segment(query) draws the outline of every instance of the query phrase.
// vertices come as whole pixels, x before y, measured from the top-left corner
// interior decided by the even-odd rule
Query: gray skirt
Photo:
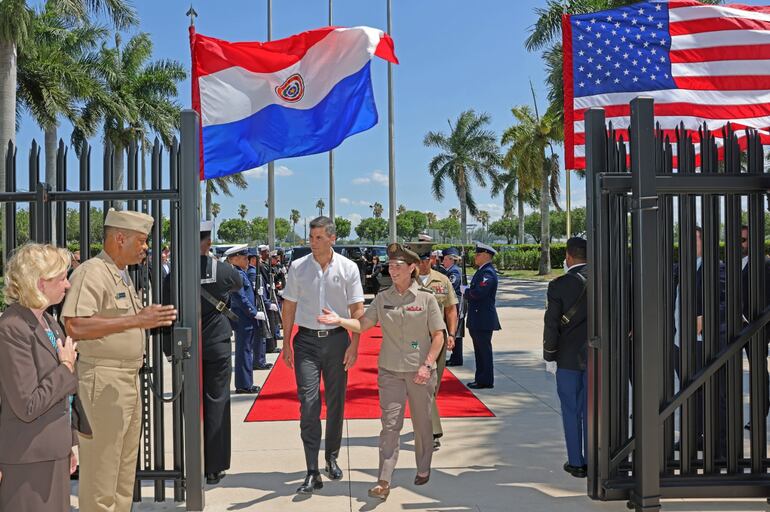
[[[71,510],[70,501],[69,457],[60,460],[23,464],[0,464],[0,470],[2,477],[0,484],[0,512],[67,512]]]

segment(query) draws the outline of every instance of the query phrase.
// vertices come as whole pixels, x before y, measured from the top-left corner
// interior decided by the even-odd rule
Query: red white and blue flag
[[[641,95],[653,97],[656,120],[674,142],[674,129],[682,123],[687,130],[696,130],[705,124],[711,130],[721,129],[729,120],[739,137],[745,138],[746,128],[759,129],[764,144],[770,143],[770,22],[770,6],[706,5],[690,0],[672,0],[660,2],[646,2],[595,13],[563,16],[565,147],[565,164],[568,169],[585,169],[585,111],[592,107],[604,107],[607,121],[628,141],[627,130],[630,123],[630,100]]]
[[[339,28],[328,27],[269,42],[229,42],[197,34],[190,29],[193,76],[193,107],[201,116],[201,177],[207,179],[224,176],[254,168],[276,159],[320,153],[337,147],[345,138],[373,127],[378,119],[371,83],[370,62],[374,55],[397,64],[392,38],[380,30],[368,27]]]

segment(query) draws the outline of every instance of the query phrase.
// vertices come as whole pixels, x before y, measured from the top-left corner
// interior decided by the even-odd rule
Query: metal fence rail
[[[766,404],[768,400],[767,329],[770,313],[766,298],[765,215],[770,178],[764,171],[764,152],[758,136],[750,131],[741,139],[728,127],[716,135],[704,129],[695,135],[678,129],[674,135],[655,128],[651,98],[638,98],[631,103],[630,145],[606,125],[602,109],[591,109],[586,113],[588,254],[591,278],[588,289],[589,368],[588,493],[597,500],[627,499],[636,510],[659,509],[661,498],[769,496]],[[748,245],[742,252],[742,225],[748,226]],[[743,370],[743,350],[748,354],[749,369]],[[748,256],[747,270],[743,270],[744,256]]]
[[[92,205],[101,209],[101,216],[119,201],[129,208],[151,214],[156,219],[148,241],[152,249],[148,264],[131,267],[132,278],[145,304],[161,303],[162,278],[160,256],[162,241],[161,232],[164,206],[170,220],[170,242],[174,256],[171,261],[171,296],[165,301],[175,304],[179,311],[178,319],[173,329],[163,332],[156,330],[147,333],[144,369],[140,373],[142,389],[142,434],[134,495],[135,502],[142,499],[141,481],[154,481],[153,496],[156,502],[166,500],[165,481],[173,481],[175,501],[186,501],[187,510],[204,510],[200,368],[199,251],[198,220],[200,216],[198,148],[198,117],[194,111],[183,111],[181,120],[180,141],[165,149],[156,138],[150,157],[151,190],[140,190],[138,186],[139,167],[138,148],[134,142],[127,149],[125,190],[111,190],[116,149],[109,143],[105,143],[102,166],[104,185],[103,190],[91,190],[91,148],[86,142],[77,153],[79,190],[68,190],[68,148],[60,140],[56,161],[56,190],[40,181],[40,146],[33,140],[28,156],[29,191],[18,191],[17,186],[17,148],[10,142],[6,151],[6,192],[0,192],[0,203],[4,204],[5,254],[11,254],[17,245],[17,208],[26,202],[29,206],[29,240],[51,244],[55,232],[57,246],[67,246],[67,203],[79,203],[79,244],[82,260],[92,256],[90,230]],[[172,457],[169,465],[165,456],[165,402],[172,402]],[[164,336],[171,337],[173,352],[170,361],[171,382],[164,382],[164,356],[162,342]],[[162,189],[164,155],[168,162],[166,175],[169,188]]]

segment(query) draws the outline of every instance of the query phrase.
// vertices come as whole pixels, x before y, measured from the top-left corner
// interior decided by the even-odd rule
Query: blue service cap
[[[493,256],[497,254],[497,252],[495,249],[488,245],[480,242],[476,242],[475,247],[475,251],[476,253],[480,253],[485,252]]]
[[[460,257],[460,253],[457,249],[453,247],[449,247],[449,248],[443,250],[443,256],[445,256]]]
[[[249,247],[247,253],[247,254],[249,257],[254,256],[258,256],[258,253],[256,248]]]

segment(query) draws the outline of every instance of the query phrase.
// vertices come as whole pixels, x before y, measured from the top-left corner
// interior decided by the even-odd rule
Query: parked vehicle
[[[387,272],[387,252],[385,246],[365,245],[333,245],[334,251],[346,257],[352,261],[358,266],[364,293],[376,293],[380,290],[389,287],[391,284],[390,277]],[[296,246],[286,251],[286,257],[291,269],[291,262],[305,256],[311,252],[309,246]],[[375,255],[379,257],[380,262],[382,265],[382,271],[375,276],[372,275],[372,259]]]

